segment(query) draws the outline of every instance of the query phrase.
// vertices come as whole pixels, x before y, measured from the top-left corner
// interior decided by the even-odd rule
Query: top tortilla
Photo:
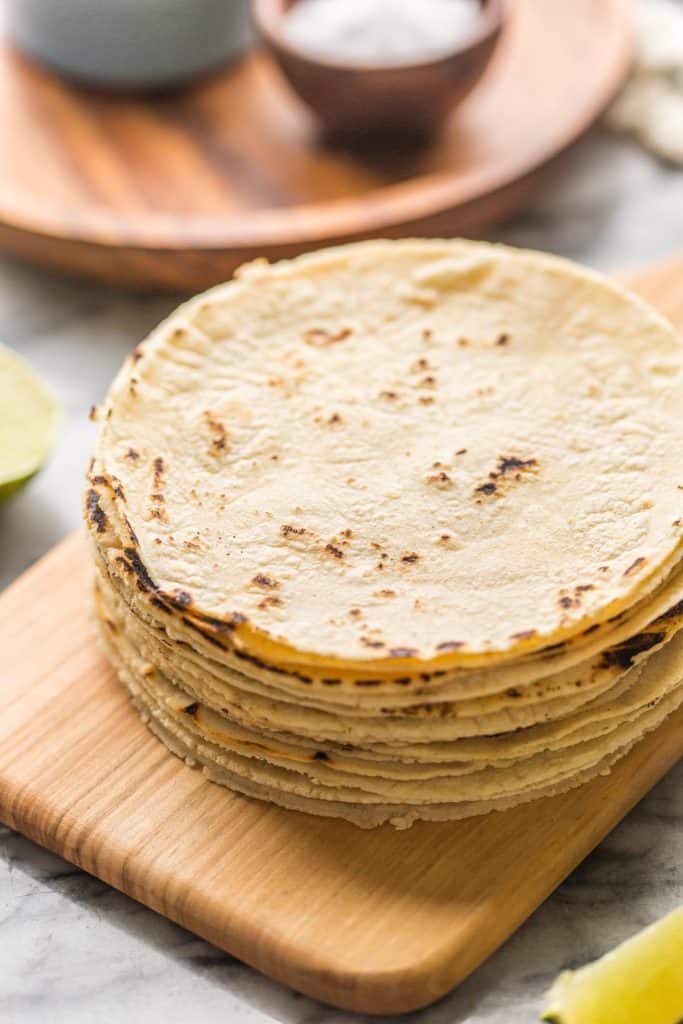
[[[179,308],[125,363],[104,405],[96,453],[99,466],[119,483],[117,495],[150,582],[189,614],[224,621],[234,644],[273,664],[320,664],[401,671],[415,664],[429,668],[494,663],[573,638],[647,597],[680,562],[683,515],[680,439],[683,427],[683,349],[671,327],[640,300],[590,272],[546,256],[468,241],[363,242],[273,265],[253,264],[232,281]]]

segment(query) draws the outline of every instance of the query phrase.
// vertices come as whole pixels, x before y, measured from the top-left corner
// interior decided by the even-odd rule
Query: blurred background
[[[675,0],[200,0],[5,0],[0,6],[0,341],[25,360],[62,410],[56,429],[51,413],[38,423],[33,455],[39,473],[22,489],[13,490],[30,473],[15,459],[30,391],[0,388],[0,588],[6,585],[79,523],[82,478],[94,437],[88,416],[128,351],[185,296],[227,278],[242,261],[262,256],[274,259],[326,245],[367,237],[460,234],[542,249],[615,273],[683,255],[683,1]],[[6,830],[0,832],[0,974],[9,1021],[194,1021],[231,1013],[243,1020],[336,1021],[345,1017],[286,991]],[[543,986],[567,961],[591,958],[683,898],[683,876],[678,870],[683,808],[680,770],[671,774],[492,960],[449,999],[426,1014],[433,1022],[534,1020]],[[14,380],[13,357],[0,353],[0,379]]]

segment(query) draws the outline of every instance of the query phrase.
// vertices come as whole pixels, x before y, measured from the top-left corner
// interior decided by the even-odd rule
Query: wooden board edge
[[[264,948],[262,936],[244,921],[234,925],[230,935],[220,928],[209,927],[200,915],[194,915],[191,889],[179,909],[166,896],[171,880],[156,875],[153,886],[132,883],[124,856],[121,871],[112,872],[98,854],[99,845],[96,833],[81,836],[75,822],[67,814],[59,822],[60,837],[53,837],[37,824],[51,817],[39,794],[25,789],[20,798],[6,799],[7,782],[0,779],[0,820],[24,836],[197,935],[269,977],[305,995],[347,1011],[377,1016],[418,1011],[444,997],[498,949],[528,918],[683,755],[683,730],[680,750],[660,754],[660,728],[620,763],[625,772],[634,756],[642,757],[644,743],[651,747],[657,765],[653,772],[641,772],[638,788],[609,815],[609,820],[589,834],[579,853],[557,865],[531,907],[524,905],[512,925],[491,931],[489,942],[472,957],[460,955],[461,948],[468,945],[460,935],[456,954],[451,944],[444,945],[436,954],[389,971],[362,972],[340,970],[336,964],[323,958],[311,962],[310,950],[299,950],[294,943]],[[683,722],[681,711],[666,724],[679,731]],[[472,921],[465,934],[475,930],[477,921]],[[61,833],[70,836],[66,842]]]
[[[201,896],[186,879],[187,893],[180,902],[169,895],[177,888],[177,880],[154,872],[131,851],[122,849],[119,857],[106,856],[112,841],[81,825],[68,813],[61,817],[56,827],[44,825],[55,818],[39,791],[15,785],[10,777],[0,778],[0,819],[27,837],[179,924],[276,980],[307,995],[347,1010],[375,1015],[415,1011],[443,997],[494,952],[673,765],[683,753],[683,743],[673,742],[669,734],[674,732],[683,739],[683,712],[678,713],[632,751],[609,776],[589,784],[613,791],[603,805],[611,811],[587,832],[579,850],[553,860],[552,869],[534,894],[533,906],[527,901],[514,918],[511,928],[509,915],[499,928],[490,930],[486,943],[475,941],[476,921],[470,922],[465,933],[473,935],[470,943],[462,934],[423,959],[399,965],[393,970],[362,971],[345,969],[326,957],[311,958],[310,948],[298,949],[296,943],[269,941],[250,920],[233,919],[228,922],[219,912],[204,916],[194,910]],[[30,590],[38,578],[65,559],[84,561],[86,536],[80,529],[62,541],[0,595],[0,615],[22,598],[22,591]],[[627,798],[619,797],[621,773],[638,780],[636,786],[630,783]],[[635,772],[629,766],[635,761],[639,766]]]

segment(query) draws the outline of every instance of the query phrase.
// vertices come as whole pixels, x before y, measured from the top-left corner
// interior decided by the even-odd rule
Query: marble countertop
[[[9,830],[0,828],[0,1019],[11,1024],[60,1024],[164,1022],[170,1024],[218,1020],[328,1024],[363,1020],[290,992]],[[674,769],[532,917],[504,947],[454,993],[431,1009],[401,1019],[433,1024],[519,1024],[537,1019],[544,990],[558,970],[597,956],[683,900],[683,764]],[[0,338],[24,354],[59,396],[66,413],[58,448],[47,470],[22,495],[0,510],[0,587],[4,586],[78,523],[82,476],[94,435],[86,413],[101,397],[125,354],[176,302],[173,296],[138,296],[56,276],[0,259]],[[605,270],[635,267],[683,250],[683,173],[656,162],[633,145],[597,130],[563,160],[538,194],[534,205],[519,219],[491,236],[515,244],[550,250]]]

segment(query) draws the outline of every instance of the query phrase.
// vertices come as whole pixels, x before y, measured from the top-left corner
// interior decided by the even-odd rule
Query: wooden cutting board
[[[459,823],[418,825],[399,833],[387,826],[367,833],[348,824],[285,811],[229,793],[169,754],[138,720],[95,644],[88,619],[88,559],[83,535],[69,537],[0,596],[0,820],[292,988],[341,1007],[371,1013],[405,1012],[436,1000],[481,963],[537,906],[683,754],[683,708],[636,747],[611,773],[569,794]],[[683,260],[637,278],[638,289],[683,328]]]
[[[604,109],[620,84],[630,58],[630,0],[513,0],[502,41],[487,74],[441,134],[425,147],[354,152],[325,143],[304,107],[294,99],[268,61],[258,53],[183,91],[163,96],[136,97],[92,91],[68,83],[0,43],[0,247],[59,268],[105,278],[117,284],[197,290],[226,279],[240,262],[258,255],[278,258],[325,244],[373,236],[469,232],[509,213],[525,201],[537,183],[538,171],[587,130]]]

